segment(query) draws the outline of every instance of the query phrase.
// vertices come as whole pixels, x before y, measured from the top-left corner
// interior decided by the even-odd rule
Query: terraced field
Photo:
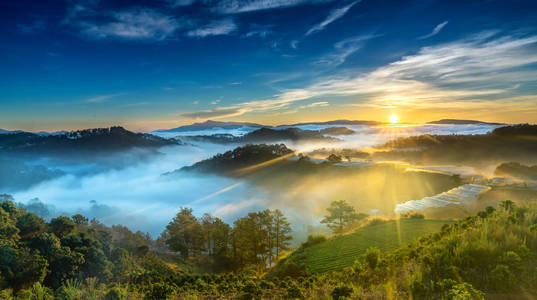
[[[308,270],[315,273],[341,269],[353,265],[353,262],[370,247],[377,247],[383,252],[392,250],[411,242],[421,236],[441,230],[442,225],[451,222],[443,220],[407,219],[402,219],[398,222],[392,221],[386,223],[369,226],[358,230],[352,233],[332,238],[319,244],[304,248],[299,248],[288,257],[289,262],[293,262],[298,264],[307,266]]]

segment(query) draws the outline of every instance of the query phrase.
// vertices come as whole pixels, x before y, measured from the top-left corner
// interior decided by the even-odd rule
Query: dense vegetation
[[[498,127],[489,134],[475,135],[421,135],[395,139],[380,147],[386,150],[374,153],[373,159],[408,159],[419,162],[440,163],[450,163],[470,165],[487,164],[494,162],[514,161],[519,162],[536,163],[537,139],[537,125],[522,124],[521,125]]]
[[[351,233],[328,239],[318,236],[310,236],[309,240],[296,250],[283,261],[272,271],[276,274],[283,272],[287,269],[293,268],[295,272],[299,271],[305,273],[316,273],[342,269],[346,267],[351,267],[356,259],[366,252],[369,247],[376,247],[382,252],[390,251],[409,243],[420,237],[440,230],[441,227],[450,221],[416,219],[418,218],[405,218],[396,221],[392,220],[372,219],[369,224]]]
[[[216,172],[221,173],[229,172],[263,163],[277,159],[293,153],[291,149],[287,148],[284,144],[277,144],[271,145],[261,144],[255,145],[249,144],[244,146],[238,147],[233,150],[226,152],[222,154],[218,154],[209,159],[203,160],[194,164],[194,165],[181,168],[180,171]]]
[[[189,209],[184,209],[172,220],[160,239],[155,242],[141,232],[133,233],[121,226],[106,227],[95,220],[89,221],[81,215],[53,218],[48,222],[14,205],[9,196],[4,195],[0,207],[0,298],[37,299],[204,299],[214,298],[235,299],[343,299],[347,298],[438,299],[480,299],[484,296],[503,298],[508,297],[537,297],[537,209],[535,205],[517,206],[511,201],[503,201],[497,210],[491,207],[452,225],[445,225],[437,232],[420,238],[411,244],[382,254],[379,248],[363,248],[346,259],[355,261],[351,267],[325,273],[312,273],[306,269],[289,268],[263,275],[266,269],[276,262],[277,211],[256,212],[239,219],[231,226],[222,225],[218,219],[208,216],[197,220]],[[222,236],[233,239],[224,251],[241,252],[242,262],[238,267],[232,264],[233,272],[210,270],[193,271],[193,266],[216,266],[205,262],[212,257],[220,261]],[[328,240],[312,237],[301,249],[319,247],[327,255],[333,255],[339,240],[355,238],[352,233],[349,237],[341,236]],[[393,222],[364,227],[372,237],[393,236]],[[407,232],[414,225],[428,220],[413,218],[399,222]],[[287,260],[282,260],[275,268],[280,270]],[[232,247],[241,244],[241,250]],[[186,260],[178,258],[176,251]]]
[[[62,154],[77,155],[81,153],[92,153],[118,151],[131,149],[136,147],[145,148],[155,148],[168,145],[177,145],[181,143],[174,139],[165,139],[149,134],[131,132],[119,126],[114,127],[90,129],[69,132],[64,134],[43,136],[37,134],[24,132],[12,134],[0,134],[0,150],[5,153],[12,153],[19,154],[24,153],[45,155],[43,154],[55,155]]]
[[[325,136],[326,135],[340,135],[353,134],[353,131],[344,127],[336,127],[319,130],[304,130],[296,128],[275,129],[264,127],[258,129],[241,136],[236,136],[229,134],[220,134],[208,135],[188,136],[180,137],[183,139],[197,141],[202,141],[216,143],[240,143],[244,144],[253,143],[262,143],[288,141],[300,142],[315,141],[326,141],[330,142],[339,140],[334,138]]]

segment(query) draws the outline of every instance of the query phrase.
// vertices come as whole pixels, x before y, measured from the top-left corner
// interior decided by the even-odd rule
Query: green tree
[[[192,213],[192,209],[188,208],[181,208],[179,213],[175,217],[167,226],[165,232],[166,237],[165,242],[172,251],[180,252],[184,259],[187,260],[190,255],[199,251],[202,247],[204,241],[202,232],[202,228],[198,220]]]
[[[272,236],[274,240],[273,244],[275,249],[274,254],[275,259],[277,260],[283,252],[290,249],[290,242],[292,239],[291,234],[292,230],[289,222],[280,210],[276,209],[276,210],[272,211],[273,218],[273,222],[272,227],[273,232]]]
[[[343,232],[347,226],[352,222],[366,217],[366,214],[359,214],[355,212],[355,209],[344,200],[338,201],[333,201],[327,209],[328,213],[325,217],[321,222],[322,223],[327,224],[328,227],[331,228],[334,233],[339,234]]]
[[[61,238],[66,235],[72,233],[75,228],[75,224],[70,218],[63,216],[59,216],[59,217],[51,219],[49,223],[49,227],[52,232],[58,237]]]

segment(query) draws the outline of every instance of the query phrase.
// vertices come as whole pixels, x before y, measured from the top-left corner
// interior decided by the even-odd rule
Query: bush
[[[482,292],[474,288],[471,284],[467,283],[462,283],[456,285],[449,290],[446,296],[447,299],[460,300],[477,300],[484,299],[483,294]]]
[[[354,290],[350,287],[343,285],[341,285],[337,287],[331,292],[332,299],[337,300],[348,299],[351,295],[353,291]]]
[[[514,284],[516,280],[515,276],[514,275],[510,270],[508,266],[499,264],[491,271],[491,277],[493,286],[497,289],[506,291],[510,289]]]
[[[378,248],[374,247],[371,247],[367,249],[365,254],[364,255],[365,260],[370,269],[376,269],[377,266],[380,258],[380,251]]]
[[[66,300],[77,300],[81,298],[81,284],[77,280],[71,279],[66,281],[66,283],[57,290],[56,291],[56,295],[57,299]]]
[[[105,295],[105,300],[122,300],[126,298],[126,294],[127,294],[125,290],[118,287],[113,287],[115,288],[111,288]]]
[[[309,235],[306,242],[302,243],[302,246],[305,247],[309,247],[326,241],[327,239],[327,237],[323,235],[319,234],[311,234],[313,235]]]
[[[305,299],[305,297],[302,291],[298,285],[294,282],[291,282],[288,286],[286,290],[286,296],[284,296],[288,299]]]

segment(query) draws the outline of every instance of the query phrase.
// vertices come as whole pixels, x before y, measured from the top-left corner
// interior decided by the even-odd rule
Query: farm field
[[[452,223],[451,221],[441,220],[413,219],[400,219],[400,220],[369,226],[359,229],[351,233],[335,237],[321,243],[304,248],[300,247],[287,258],[289,263],[295,263],[300,265],[304,264],[311,273],[319,273],[334,270],[342,269],[353,265],[354,261],[370,247],[377,247],[382,252],[386,252],[392,250],[409,243],[420,237],[440,230],[443,225],[447,223]]]

